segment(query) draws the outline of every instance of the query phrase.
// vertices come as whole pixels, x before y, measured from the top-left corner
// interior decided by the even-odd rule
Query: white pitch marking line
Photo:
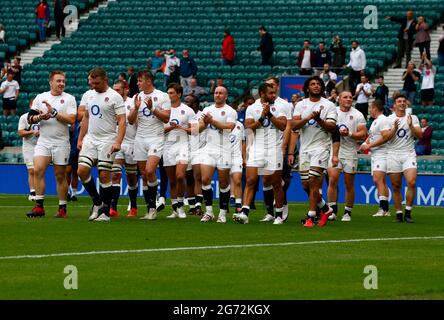
[[[391,238],[378,238],[356,239],[334,240],[322,240],[316,241],[294,242],[263,244],[226,245],[220,246],[185,247],[169,248],[157,248],[147,249],[125,250],[103,251],[79,252],[65,253],[30,255],[8,256],[0,257],[0,260],[36,259],[56,257],[75,256],[97,255],[106,254],[115,254],[138,253],[160,252],[181,251],[226,249],[241,248],[264,247],[290,246],[297,245],[327,244],[344,243],[376,242],[383,241],[393,241],[416,240],[425,240],[444,239],[444,236],[431,236],[429,237],[413,237]]]

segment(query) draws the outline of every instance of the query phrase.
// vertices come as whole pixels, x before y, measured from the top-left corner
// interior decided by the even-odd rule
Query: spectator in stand
[[[355,93],[356,98],[357,96],[357,102],[355,106],[355,108],[363,114],[366,120],[367,120],[368,116],[368,112],[369,104],[368,105],[369,98],[373,93],[373,89],[371,84],[369,82],[368,77],[364,74],[365,75],[361,75],[361,82],[357,87]]]
[[[190,56],[189,51],[188,49],[184,49],[182,52],[182,57],[180,60],[180,65],[179,69],[180,73],[180,83],[184,90],[185,89],[190,86],[190,81],[196,76],[197,72],[197,67],[196,63],[192,57]]]
[[[292,94],[291,98],[291,102],[293,106],[293,108],[295,107],[297,103],[303,99],[303,97],[298,93],[294,93],[296,94]]]
[[[124,87],[129,89],[129,85],[127,79],[126,73],[122,72],[123,73],[119,73],[117,81],[122,81],[124,84],[126,86]]]
[[[184,96],[193,95],[197,97],[199,99],[203,97],[204,96],[208,95],[208,92],[202,87],[198,85],[198,83],[197,79],[193,78],[190,81],[190,85],[184,88]]]
[[[171,83],[180,83],[180,74],[179,70],[180,66],[180,59],[176,56],[176,52],[174,48],[170,48],[165,54],[165,71],[164,69],[165,79],[164,77],[165,87],[167,87]]]
[[[233,37],[230,32],[227,28],[224,32],[224,38],[222,44],[221,61],[221,65],[228,65],[232,66],[234,62],[235,58],[235,42]]]
[[[139,93],[139,88],[137,82],[138,82],[137,77],[137,75],[133,66],[129,66],[127,70],[128,78],[128,82],[130,90],[129,95],[129,97],[133,97],[135,95]]]
[[[161,51],[162,50],[155,50],[154,52],[154,56],[147,59],[147,66],[150,71],[151,69],[151,73],[154,75],[158,72],[163,72],[162,67],[165,61],[165,59]]]
[[[215,89],[218,87],[223,87],[227,88],[224,82],[223,78],[220,77],[215,80],[217,81],[211,80],[210,81],[210,94],[214,94]]]
[[[323,70],[321,74],[320,73],[320,78],[323,79],[325,86],[325,94],[327,97],[330,96],[331,91],[335,88],[337,80],[337,74],[330,70],[330,67],[328,63],[323,64]]]
[[[238,121],[244,124],[246,112],[247,107],[255,103],[255,100],[253,96],[251,95],[247,95],[243,98],[243,102],[239,107],[237,111],[238,115]]]
[[[7,79],[1,84],[0,89],[0,94],[3,94],[3,113],[5,116],[10,115],[16,115],[17,101],[20,87],[18,83],[14,78],[14,73],[11,69],[7,73]]]
[[[262,65],[271,65],[271,58],[275,50],[273,40],[271,34],[269,33],[268,32],[264,26],[259,27],[259,32],[261,39],[260,44],[257,50],[261,52],[262,58]]]
[[[418,19],[416,26],[416,35],[414,43],[414,45],[418,47],[420,52],[420,60],[421,58],[422,60],[424,49],[427,55],[427,59],[431,60],[430,49],[430,44],[431,42],[429,25],[427,24],[426,19],[424,16],[419,16]]]
[[[64,20],[67,15],[64,13],[64,9],[68,4],[69,6],[69,1],[67,0],[55,0],[54,3],[54,15],[56,34],[57,39],[60,40],[60,35],[65,38],[65,32],[66,32],[64,24]]]
[[[332,43],[330,46],[330,51],[333,53],[332,62],[333,71],[337,74],[342,74],[344,68],[346,64],[345,62],[347,49],[343,46],[342,39],[338,36],[340,35],[336,35],[333,39]]]
[[[389,90],[388,88],[384,83],[384,77],[385,76],[382,75],[378,76],[376,82],[378,85],[374,92],[373,96],[376,100],[380,100],[383,104],[386,107],[388,103]]]
[[[321,41],[315,53],[316,58],[315,67],[319,70],[321,70],[325,64],[331,65],[331,54],[327,48],[325,46],[325,42]]]
[[[416,144],[415,149],[417,155],[431,155],[432,147],[431,142],[432,138],[433,130],[428,124],[428,119],[426,118],[422,118],[420,122],[421,122],[421,129],[423,133],[422,139],[418,139],[418,140]]]
[[[328,97],[327,95],[329,101],[331,101],[333,103],[337,106],[338,106],[338,102],[339,98],[337,90],[334,88],[333,88],[330,93]]]
[[[38,26],[39,32],[39,39],[42,43],[46,41],[46,29],[49,23],[50,19],[50,9],[47,0],[40,0],[40,1],[35,10],[36,17],[36,21]]]
[[[403,74],[401,78],[404,82],[403,89],[402,87],[401,93],[407,97],[411,104],[413,104],[415,100],[417,87],[416,89],[416,83],[419,79],[420,78],[420,74],[416,69],[415,71],[416,67],[413,62],[409,62],[406,69]]]
[[[438,55],[438,60],[439,66],[444,66],[444,33],[439,39],[439,45],[437,53]],[[443,24],[442,30],[444,31],[444,26]]]
[[[302,75],[312,75],[312,68],[315,66],[316,62],[316,56],[314,51],[310,47],[310,41],[308,40],[304,40],[303,49],[300,50],[298,54],[298,59],[297,64],[299,68],[299,74]]]
[[[394,68],[401,68],[402,59],[406,54],[406,62],[411,61],[411,53],[413,45],[414,37],[416,33],[416,21],[414,18],[414,13],[410,8],[407,12],[405,17],[400,17],[386,16],[385,19],[402,24],[398,32],[398,51],[396,60]]]
[[[0,43],[5,43],[5,32],[4,27],[1,23],[0,25]]]
[[[14,80],[16,80],[19,84],[19,85],[23,84],[21,82],[21,75],[23,67],[21,65],[21,58],[20,56],[16,56],[13,61],[13,62],[10,67],[9,70],[12,70],[14,73]]]
[[[354,40],[352,43],[352,50],[350,53],[350,60],[347,66],[349,68],[351,68],[349,79],[350,92],[355,92],[357,84],[359,83],[362,74],[364,74],[366,66],[366,57],[365,52],[361,48],[358,41]]]
[[[436,73],[436,67],[433,66],[431,61],[426,57],[426,52],[423,52],[422,58],[424,62],[421,66],[422,83],[421,84],[421,98],[422,106],[424,107],[428,105],[430,106],[433,105],[434,99],[434,80]]]

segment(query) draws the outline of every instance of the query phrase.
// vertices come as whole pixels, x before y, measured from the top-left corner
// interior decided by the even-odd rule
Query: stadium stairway
[[[52,35],[45,43],[38,42],[33,45],[27,50],[23,51],[20,55],[22,59],[22,65],[31,64],[35,58],[42,57],[46,51],[51,50],[53,45],[61,43],[61,41],[57,39],[55,35]],[[92,8],[88,11],[84,13],[80,16],[79,20],[73,21],[71,27],[66,29],[66,37],[64,38],[69,38],[78,28],[79,22],[87,20],[90,16],[97,13],[100,8],[106,8],[109,2],[117,1],[115,0],[105,0],[99,2],[98,5]]]
[[[405,70],[406,59],[404,56],[402,63],[402,68],[389,68],[384,74],[384,80],[386,85],[390,91],[390,95],[397,90],[401,90],[403,86],[403,83],[401,79],[402,75]],[[439,44],[439,38],[442,34],[442,27],[444,24],[439,24],[435,30],[430,33],[431,41],[431,49],[430,47],[432,61],[436,67],[437,51]],[[419,57],[420,55],[418,47],[414,47],[412,51],[412,59],[418,68],[419,67],[420,61]]]

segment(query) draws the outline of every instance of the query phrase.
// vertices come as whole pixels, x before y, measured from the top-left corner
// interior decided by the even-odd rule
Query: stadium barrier
[[[419,175],[417,179],[417,190],[414,204],[420,206],[444,206],[444,175]],[[29,192],[27,181],[27,175],[26,166],[22,164],[5,164],[0,166],[0,194],[28,194]],[[378,204],[378,195],[370,174],[366,173],[358,173],[355,178],[356,204]],[[298,173],[294,171],[292,182],[288,194],[288,201],[295,202],[307,202],[307,195],[302,189]],[[46,173],[46,195],[56,195],[55,180],[52,166],[50,166]],[[344,203],[344,185],[342,175],[339,185],[339,203]],[[217,177],[217,172],[212,182],[215,198],[219,197]],[[128,190],[125,177],[123,177],[121,187],[121,196],[127,196]],[[260,181],[259,190],[256,199],[263,200],[262,185]],[[79,183],[78,195],[87,195],[81,183]],[[97,169],[93,168],[93,176],[96,180],[96,184],[98,187]],[[139,182],[139,195],[142,196],[141,179]],[[326,195],[327,186],[324,182],[323,191],[324,195]],[[406,190],[405,183],[402,188]],[[391,186],[388,180],[389,187]]]

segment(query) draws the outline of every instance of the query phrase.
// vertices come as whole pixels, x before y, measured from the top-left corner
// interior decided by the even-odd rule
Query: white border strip
[[[378,238],[358,239],[336,240],[324,240],[316,241],[294,242],[263,244],[226,245],[220,246],[185,247],[169,248],[156,248],[148,249],[126,250],[104,251],[79,252],[50,254],[32,255],[8,256],[0,257],[0,260],[38,259],[46,258],[96,255],[117,254],[138,253],[161,252],[188,251],[195,250],[209,250],[226,249],[241,248],[264,247],[292,246],[297,245],[327,244],[344,243],[376,242],[385,241],[398,241],[421,240],[425,240],[444,239],[444,236],[431,236],[429,237],[413,237],[391,238]]]

